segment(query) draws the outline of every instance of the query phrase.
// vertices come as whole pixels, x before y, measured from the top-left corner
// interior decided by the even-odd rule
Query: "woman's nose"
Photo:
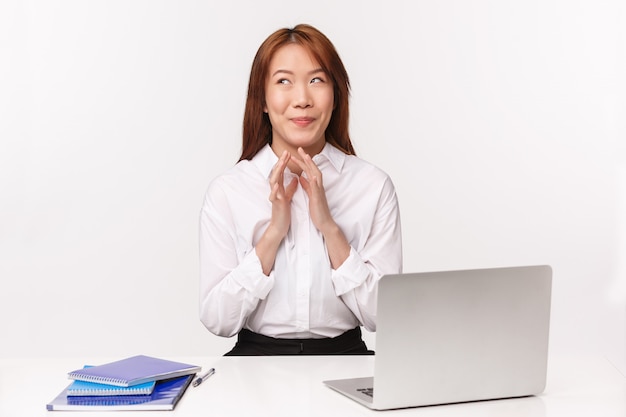
[[[310,93],[306,85],[300,85],[294,89],[293,106],[298,107],[304,108],[312,106],[312,101]]]

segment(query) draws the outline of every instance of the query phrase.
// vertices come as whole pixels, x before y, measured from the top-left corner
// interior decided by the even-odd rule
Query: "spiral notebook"
[[[152,381],[147,382],[128,387],[123,387],[99,383],[76,380],[67,388],[67,396],[108,396],[131,395],[147,395],[151,394],[155,386],[156,382]],[[91,368],[91,365],[87,365],[83,368]]]
[[[135,395],[147,395],[151,394],[155,386],[156,382],[152,381],[127,387],[123,387],[106,384],[75,380],[67,389],[67,396],[112,396]]]
[[[109,396],[82,396],[76,397],[67,395],[67,389],[63,390],[58,396],[48,403],[46,407],[48,411],[108,411],[173,410],[180,400],[193,379],[193,375],[187,375],[185,376],[163,380],[157,382],[151,395]]]
[[[87,368],[82,368],[69,373],[68,377],[75,380],[99,383],[124,387],[128,387],[147,382],[173,378],[186,375],[195,374],[201,370],[200,366],[183,363],[142,355],[135,356],[101,365]]]

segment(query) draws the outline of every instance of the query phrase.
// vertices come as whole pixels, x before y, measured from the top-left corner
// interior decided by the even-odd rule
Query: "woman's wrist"
[[[340,227],[334,222],[320,231],[324,237],[332,269],[338,269],[349,256],[351,248],[348,241]]]
[[[269,274],[273,268],[278,248],[284,236],[270,224],[263,234],[259,241],[257,243],[255,247],[256,254],[260,261],[264,274],[269,276]]]

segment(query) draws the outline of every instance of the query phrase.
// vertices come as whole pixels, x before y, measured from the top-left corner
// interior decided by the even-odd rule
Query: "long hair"
[[[243,140],[240,161],[252,159],[267,143],[271,144],[272,134],[272,129],[269,117],[264,111],[265,105],[265,86],[267,79],[271,60],[278,49],[288,44],[296,44],[305,48],[320,65],[332,80],[334,96],[334,107],[329,124],[325,132],[326,141],[332,144],[347,154],[355,154],[349,135],[349,105],[350,85],[347,72],[334,46],[326,36],[314,27],[304,24],[300,24],[292,28],[280,29],[269,36],[260,46],[253,61],[250,76],[243,123]]]

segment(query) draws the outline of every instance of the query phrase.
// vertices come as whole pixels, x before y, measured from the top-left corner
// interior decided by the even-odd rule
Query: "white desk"
[[[154,417],[166,413],[174,417],[209,416],[223,417],[234,416],[319,416],[335,415],[348,416],[447,416],[570,417],[585,416],[626,417],[626,378],[606,360],[596,357],[558,357],[550,359],[547,388],[542,395],[535,397],[377,412],[368,409],[333,391],[322,384],[322,380],[373,375],[374,356],[326,357],[184,357],[168,358],[201,365],[204,370],[215,366],[217,373],[197,388],[190,387],[173,412],[125,412],[129,415]],[[46,412],[46,404],[68,385],[67,372],[83,365],[85,361],[92,363],[103,363],[120,358],[65,358],[61,359],[0,359],[0,417],[40,416],[53,417],[108,416],[121,414],[110,412]]]

